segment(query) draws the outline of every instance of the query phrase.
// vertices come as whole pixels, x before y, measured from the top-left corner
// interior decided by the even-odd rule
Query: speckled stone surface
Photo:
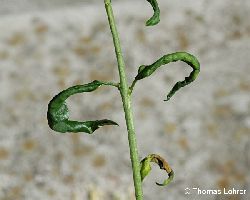
[[[174,182],[165,188],[156,186],[155,181],[162,181],[167,176],[154,165],[152,172],[144,181],[143,186],[146,200],[183,200],[188,199],[211,200],[246,200],[250,198],[250,58],[250,2],[242,0],[210,1],[179,0],[175,1],[159,1],[161,12],[161,23],[154,27],[145,27],[144,23],[153,13],[147,2],[135,1],[133,7],[130,1],[113,1],[115,15],[117,19],[129,82],[133,80],[139,66],[143,64],[150,64],[163,55],[176,51],[187,51],[197,56],[201,64],[201,73],[197,80],[181,90],[168,102],[163,102],[164,97],[176,81],[182,80],[191,70],[183,63],[174,63],[161,68],[149,78],[139,81],[135,88],[133,96],[133,107],[140,159],[151,153],[158,153],[167,160],[175,172]],[[133,186],[126,130],[119,93],[114,88],[104,87],[90,94],[79,94],[72,97],[67,101],[72,119],[82,120],[108,118],[118,122],[121,126],[100,128],[93,135],[83,134],[58,134],[49,129],[46,118],[47,104],[53,96],[62,90],[76,84],[87,83],[93,80],[119,80],[112,41],[103,4],[99,3],[45,11],[32,11],[25,13],[2,15],[0,21],[0,181],[0,200],[43,200],[47,199],[60,200],[133,200]],[[246,195],[197,195],[194,190],[191,195],[185,195],[186,187],[191,188],[196,187],[204,190],[245,189]]]

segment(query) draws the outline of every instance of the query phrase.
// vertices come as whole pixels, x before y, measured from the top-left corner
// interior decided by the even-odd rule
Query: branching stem
[[[119,87],[124,109],[126,122],[127,127],[131,161],[132,165],[133,175],[134,184],[136,200],[143,200],[143,195],[141,179],[140,170],[140,162],[139,164],[137,145],[133,120],[133,116],[131,103],[130,92],[131,91],[128,86],[127,81],[125,70],[125,65],[122,54],[119,37],[115,21],[111,4],[111,0],[104,0],[105,6],[112,35],[115,48],[116,58],[117,58],[119,74],[120,78],[120,83]]]

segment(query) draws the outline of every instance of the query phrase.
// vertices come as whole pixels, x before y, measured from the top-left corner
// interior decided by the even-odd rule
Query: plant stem
[[[138,157],[137,145],[136,141],[135,130],[133,121],[133,117],[131,104],[130,91],[128,87],[125,70],[125,64],[123,58],[118,34],[111,4],[111,0],[104,0],[105,6],[112,35],[115,48],[116,58],[117,58],[119,74],[120,78],[120,87],[119,87],[124,109],[127,128],[128,133],[128,137],[130,152],[130,157],[132,165],[133,175],[134,184],[136,200],[143,200],[143,196],[141,179],[140,170],[140,165]]]

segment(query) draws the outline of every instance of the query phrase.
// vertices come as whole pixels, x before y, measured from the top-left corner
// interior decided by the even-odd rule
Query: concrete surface
[[[147,2],[141,1],[113,1],[114,8],[122,43],[128,77],[131,83],[140,64],[150,64],[163,55],[176,51],[187,51],[197,56],[201,64],[201,74],[195,82],[177,92],[170,102],[163,102],[164,97],[176,81],[183,80],[191,71],[183,62],[174,63],[161,68],[149,78],[138,82],[133,95],[133,106],[140,159],[151,153],[158,153],[167,160],[175,171],[175,181],[166,188],[156,186],[154,182],[163,180],[167,175],[154,165],[152,171],[143,184],[145,200],[181,200],[188,199],[211,200],[250,200],[250,75],[250,11],[250,2],[245,0],[207,1],[182,0],[170,1],[159,1],[161,12],[161,23],[154,27],[144,27],[145,20],[153,14]],[[103,127],[92,135],[82,134],[58,134],[49,129],[46,118],[47,104],[59,91],[76,84],[87,83],[93,80],[118,80],[117,69],[113,46],[104,7],[102,1],[90,4],[76,4],[60,6],[55,3],[52,9],[25,9],[19,12],[12,11],[4,13],[1,5],[0,34],[0,189],[0,200],[42,200],[46,199],[61,200],[91,200],[133,199],[133,187],[126,131],[119,93],[113,88],[105,87],[91,94],[81,94],[71,97],[67,102],[71,112],[71,118],[80,120],[108,118],[120,123],[120,127]],[[247,190],[245,195],[214,194],[198,195],[194,187],[204,190],[227,190],[238,189]],[[185,195],[185,188],[190,188],[192,194]]]

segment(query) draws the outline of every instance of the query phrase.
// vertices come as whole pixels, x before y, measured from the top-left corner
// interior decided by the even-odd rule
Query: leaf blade
[[[106,119],[91,121],[85,121],[81,122],[77,121],[69,120],[69,110],[67,106],[65,101],[71,96],[78,93],[89,92],[91,92],[99,88],[100,86],[105,85],[110,85],[114,86],[114,85],[96,80],[92,82],[87,84],[73,86],[65,90],[64,90],[58,94],[49,102],[47,114],[47,118],[49,126],[52,130],[62,133],[71,132],[83,132],[91,134],[96,130],[101,127],[107,125],[118,125],[117,123],[111,120]]]
[[[160,10],[158,4],[156,0],[147,0],[151,5],[153,9],[154,13],[152,17],[146,21],[146,26],[153,26],[159,23],[160,21]]]
[[[189,84],[194,81],[197,77],[200,71],[200,64],[196,57],[186,52],[176,52],[174,53],[168,54],[163,56],[152,64],[150,65],[142,65],[139,67],[137,76],[135,78],[136,81],[143,79],[149,76],[155,72],[158,68],[171,62],[183,61],[191,67],[193,68],[193,70],[188,77],[187,77],[182,81],[177,82],[171,90],[167,95],[167,99],[163,101],[168,101],[180,88],[185,86]]]
[[[140,162],[140,166],[141,180],[143,181],[148,174],[150,173],[151,169],[150,162],[153,162],[157,164],[161,168],[159,169],[165,170],[168,174],[168,178],[163,181],[165,182],[161,183],[162,184],[156,182],[157,185],[160,186],[165,186],[169,184],[173,179],[174,177],[174,173],[173,171],[167,162],[160,156],[156,154],[151,154],[146,157]]]

